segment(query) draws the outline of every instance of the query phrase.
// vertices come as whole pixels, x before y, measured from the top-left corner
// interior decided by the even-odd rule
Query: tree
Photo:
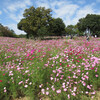
[[[38,31],[37,33],[40,38],[41,39],[45,38],[43,37],[47,35],[48,31],[46,27],[44,26],[45,27],[41,27]]]
[[[62,19],[60,18],[53,18],[50,24],[49,29],[51,32],[49,33],[53,33],[49,35],[51,35],[60,36],[65,33],[65,25]]]
[[[33,7],[29,7],[31,8],[25,10],[23,16],[25,17],[22,19],[21,20],[18,24],[18,29],[25,31],[27,34],[27,38],[29,38],[29,35],[33,35],[35,38],[39,36],[38,31],[40,29],[42,28],[40,27],[45,27],[48,31],[49,24],[52,18],[51,15],[50,11],[51,13],[51,9],[45,9],[45,7],[40,7],[36,8],[32,6]]]
[[[26,34],[21,34],[17,36],[19,37],[17,38],[26,38]]]
[[[76,34],[79,34],[79,29],[78,31],[77,25],[68,25],[65,29],[67,34],[72,36]]]
[[[78,21],[77,25],[80,32],[84,32],[87,28],[89,28],[93,36],[94,35],[100,36],[100,15],[90,14],[89,14],[84,18],[79,19],[79,23]]]
[[[3,36],[2,29],[3,31],[3,26],[4,25],[0,24],[0,36]]]
[[[1,23],[0,26],[0,36],[11,37],[17,37],[17,36],[14,31],[15,30],[9,29],[10,28],[3,26]]]

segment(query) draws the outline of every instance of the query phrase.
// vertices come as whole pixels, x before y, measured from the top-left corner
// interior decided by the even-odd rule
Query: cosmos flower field
[[[44,100],[42,99],[46,97],[52,100],[88,100],[96,97],[96,92],[100,90],[100,38],[91,38],[90,41],[86,41],[86,37],[81,37],[77,38],[70,40],[72,39],[45,40],[39,41],[41,40],[35,40],[37,41],[31,40],[14,38],[0,37],[0,100],[14,100],[17,98],[25,97],[30,97],[31,100]]]

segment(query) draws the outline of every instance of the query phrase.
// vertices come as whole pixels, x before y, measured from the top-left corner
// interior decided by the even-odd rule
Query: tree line
[[[76,25],[69,25],[66,27],[62,19],[60,18],[53,18],[51,12],[52,14],[52,10],[51,9],[47,9],[44,7],[38,7],[36,8],[32,6],[32,7],[28,8],[30,9],[25,9],[24,14],[23,12],[23,17],[17,25],[17,26],[19,30],[24,30],[22,31],[26,32],[26,36],[28,38],[35,38],[35,39],[39,37],[42,38],[45,36],[57,36],[70,35],[74,36],[75,35],[79,36],[83,36],[85,31],[87,28],[90,29],[91,35],[93,36],[95,35],[100,36],[100,15],[92,14],[87,14],[86,17],[82,18],[81,17]],[[25,35],[21,34],[22,35],[17,36],[13,30],[11,30],[7,27],[4,27],[1,23],[0,26],[0,36],[18,37],[25,37]]]
[[[9,37],[17,37],[17,35],[15,34],[14,30],[7,28],[9,27],[3,26],[0,22],[0,36]]]

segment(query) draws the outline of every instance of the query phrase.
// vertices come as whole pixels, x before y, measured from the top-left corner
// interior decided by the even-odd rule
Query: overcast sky
[[[17,29],[17,24],[23,17],[23,13],[25,9],[30,7],[32,6],[37,7],[41,7],[39,6],[43,7],[50,8],[52,9],[52,17],[58,18],[56,17],[58,17],[62,18],[66,26],[71,24],[75,25],[78,21],[80,18],[84,17],[88,14],[100,14],[100,0],[0,0],[0,23],[4,25],[5,26],[7,26],[15,31],[16,34],[25,34],[24,32]]]

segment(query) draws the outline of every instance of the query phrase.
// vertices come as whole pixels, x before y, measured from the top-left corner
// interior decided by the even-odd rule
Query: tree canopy
[[[29,38],[29,35],[33,35],[35,37],[39,36],[38,31],[40,29],[42,29],[40,28],[45,26],[48,30],[49,25],[49,21],[50,22],[52,18],[50,13],[51,11],[51,9],[45,9],[45,7],[40,7],[36,8],[32,6],[33,7],[29,7],[31,8],[25,10],[23,16],[25,17],[22,19],[21,20],[18,24],[18,29],[23,30],[27,33],[27,38]]]
[[[65,24],[64,24],[62,19],[60,18],[52,18],[51,9],[47,9],[44,7],[40,7],[36,8],[32,6],[33,7],[28,8],[30,9],[25,9],[24,14],[23,13],[24,18],[22,19],[21,20],[18,24],[18,29],[23,30],[27,33],[27,37],[28,39],[30,35],[31,37],[31,35],[35,37],[41,37],[42,34],[43,36],[50,35],[60,35],[64,32],[65,28]]]
[[[53,18],[50,24],[50,30],[52,34],[51,35],[61,36],[61,35],[65,33],[65,25],[62,19],[60,18]]]
[[[93,36],[94,35],[100,36],[100,15],[90,14],[89,14],[84,18],[79,19],[79,23],[78,21],[77,25],[80,32],[84,32],[87,28],[89,28]]]
[[[79,31],[77,27],[77,25],[68,25],[65,29],[65,30],[67,34],[68,35],[72,35],[72,36],[77,34],[78,36],[80,32]]]

